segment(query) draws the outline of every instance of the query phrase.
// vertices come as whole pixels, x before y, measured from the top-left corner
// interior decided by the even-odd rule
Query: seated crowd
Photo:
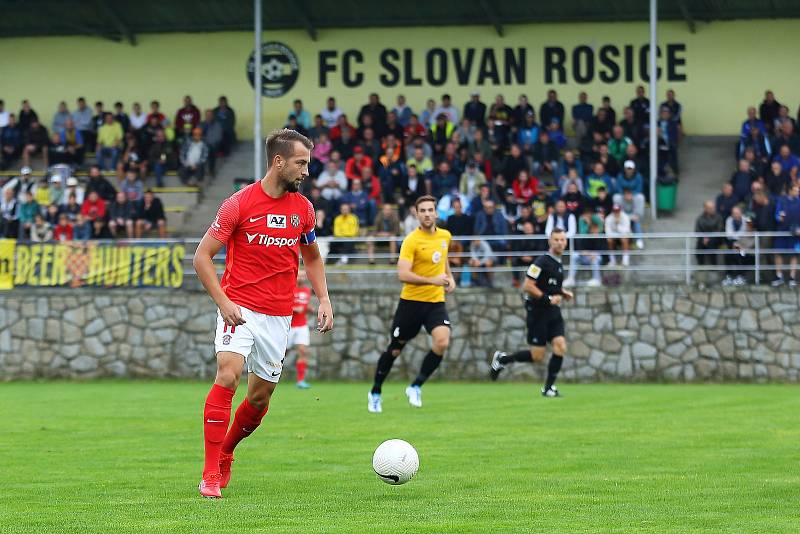
[[[718,265],[721,248],[727,251],[722,254],[727,269],[723,285],[741,285],[746,283],[751,270],[746,268],[755,264],[755,238],[745,234],[755,232],[786,232],[793,235],[759,238],[759,250],[768,251],[760,259],[762,264],[774,262],[775,277],[772,281],[772,286],[780,286],[785,282],[784,263],[789,262],[789,286],[796,286],[797,259],[800,252],[800,184],[797,179],[800,166],[800,136],[797,132],[797,121],[790,116],[788,107],[779,103],[772,92],[768,90],[759,108],[749,106],[736,147],[736,165],[730,179],[723,184],[721,192],[715,200],[706,200],[702,214],[696,219],[695,232],[725,232],[725,237],[702,237],[697,240],[697,263],[701,265]]]
[[[569,282],[574,282],[576,262],[594,267],[592,283],[599,284],[599,264],[629,265],[629,249],[644,246],[634,235],[642,231],[648,183],[642,178],[649,174],[649,102],[640,86],[635,97],[619,116],[607,96],[596,109],[589,101],[587,93],[581,93],[568,118],[556,92],[551,90],[537,112],[523,94],[513,108],[499,94],[488,107],[475,91],[460,110],[445,93],[438,104],[432,99],[416,114],[401,94],[390,110],[372,93],[353,121],[329,97],[323,110],[312,116],[297,99],[288,115],[286,126],[310,137],[315,143],[306,191],[317,212],[317,235],[340,237],[371,236],[366,255],[373,264],[376,244],[388,245],[390,257],[395,258],[398,239],[417,227],[413,217],[413,201],[423,194],[437,197],[440,223],[456,236],[481,236],[470,242],[454,241],[450,256],[455,265],[475,267],[474,276],[464,276],[463,283],[491,284],[491,278],[477,267],[528,264],[533,257],[524,253],[545,250],[545,240],[506,240],[491,237],[511,234],[547,236],[554,226],[565,227],[569,237],[592,234],[603,237],[577,239],[580,254],[570,273]],[[678,142],[681,134],[681,107],[671,89],[661,107],[658,122],[658,174],[675,176],[678,171]],[[345,264],[356,248],[352,242],[333,242],[333,250]]]
[[[164,176],[167,171],[177,171],[183,184],[196,185],[202,183],[207,172],[213,176],[218,158],[229,153],[235,141],[235,113],[228,105],[226,97],[220,96],[216,108],[205,110],[203,116],[188,94],[172,122],[161,110],[160,103],[155,100],[150,103],[149,113],[145,113],[138,102],[133,103],[130,114],[126,111],[122,102],[115,102],[113,110],[108,110],[101,101],[95,102],[94,111],[88,106],[84,97],[78,97],[75,110],[70,111],[66,102],[59,103],[48,129],[28,100],[24,100],[17,115],[6,111],[4,102],[0,99],[0,170],[6,170],[19,161],[26,167],[34,166],[34,157],[40,157],[45,169],[53,165],[66,164],[74,169],[83,167],[88,156],[93,155],[100,170],[115,173],[120,182],[126,173],[133,172],[143,181],[153,176],[157,187],[164,186]]]

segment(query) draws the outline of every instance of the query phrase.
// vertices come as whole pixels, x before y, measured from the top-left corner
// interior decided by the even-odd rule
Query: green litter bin
[[[659,178],[657,182],[657,210],[668,212],[673,212],[675,208],[677,193],[677,179],[673,177],[668,176]]]

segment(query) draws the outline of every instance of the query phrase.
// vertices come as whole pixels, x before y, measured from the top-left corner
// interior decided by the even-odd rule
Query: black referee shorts
[[[445,302],[426,302],[400,299],[394,317],[391,329],[391,336],[393,340],[409,341],[415,337],[423,325],[429,334],[438,326],[446,326],[450,329],[450,320],[446,309]]]
[[[544,346],[555,338],[561,336],[565,336],[565,324],[559,306],[543,307],[536,307],[529,305],[526,306],[527,312],[527,340],[530,346],[535,346],[539,347]]]

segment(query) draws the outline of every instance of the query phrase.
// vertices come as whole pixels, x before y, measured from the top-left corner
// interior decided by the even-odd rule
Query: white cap
[[[637,167],[636,166],[635,162],[631,160],[627,160],[626,162],[625,160],[624,167],[626,169],[634,169]]]
[[[74,177],[69,177],[67,180],[66,184],[68,187],[77,186],[78,184],[78,180]]]
[[[60,175],[56,174],[51,177],[51,182],[56,183],[60,182],[62,181],[62,177]]]
[[[479,91],[475,90],[474,90],[470,92],[470,96],[480,96],[480,95]]]
[[[22,175],[29,175],[32,173],[32,169],[28,166],[25,166],[21,168],[20,173]]]

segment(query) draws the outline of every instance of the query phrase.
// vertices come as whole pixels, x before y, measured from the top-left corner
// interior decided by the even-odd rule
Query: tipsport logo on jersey
[[[262,44],[261,51],[261,92],[264,97],[276,98],[284,95],[294,86],[299,75],[299,59],[292,49],[280,42],[271,41]],[[254,87],[255,53],[251,53],[248,59],[246,70],[250,85]]]

